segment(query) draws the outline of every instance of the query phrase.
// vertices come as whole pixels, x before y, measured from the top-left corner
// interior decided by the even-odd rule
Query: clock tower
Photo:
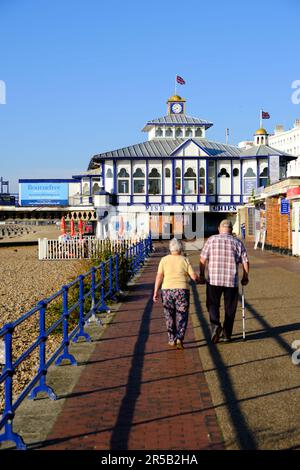
[[[185,114],[185,106],[186,100],[178,95],[173,95],[168,99],[167,104],[168,105],[167,109],[168,115],[180,115]]]

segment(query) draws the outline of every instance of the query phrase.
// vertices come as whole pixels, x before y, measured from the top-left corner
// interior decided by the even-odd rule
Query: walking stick
[[[243,340],[247,339],[246,338],[245,323],[245,303],[244,290],[244,286],[242,286],[242,315],[243,331]]]

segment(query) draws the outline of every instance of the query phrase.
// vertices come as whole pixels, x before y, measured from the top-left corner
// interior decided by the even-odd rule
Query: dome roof
[[[259,128],[255,133],[255,135],[268,135],[267,131],[263,128]]]
[[[171,96],[168,100],[168,102],[173,101],[171,102],[177,101],[181,101],[179,102],[185,101],[186,101],[186,100],[178,95],[175,95]]]

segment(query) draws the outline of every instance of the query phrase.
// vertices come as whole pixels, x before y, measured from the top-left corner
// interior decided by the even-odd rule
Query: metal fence
[[[15,443],[18,449],[25,450],[26,446],[21,436],[13,431],[13,422],[16,410],[26,397],[33,399],[41,392],[46,392],[49,398],[53,400],[57,399],[54,390],[48,386],[46,380],[49,367],[53,364],[60,365],[63,360],[69,361],[71,365],[77,365],[75,357],[69,352],[69,345],[71,341],[76,343],[80,337],[89,342],[92,340],[85,330],[86,323],[94,321],[101,325],[102,321],[95,315],[99,312],[109,312],[108,299],[116,300],[116,296],[120,290],[139,270],[152,251],[152,244],[151,235],[149,237],[127,248],[121,253],[116,253],[107,260],[92,268],[86,273],[81,275],[52,296],[41,301],[35,307],[13,323],[5,324],[0,331],[0,340],[4,340],[4,365],[0,377],[0,386],[4,387],[4,409],[0,422],[0,429],[5,428],[0,436],[0,442],[11,441]],[[37,372],[17,395],[12,384],[18,368],[33,352],[39,355]],[[31,343],[17,358],[14,346],[16,328],[21,327],[21,334],[25,330],[26,321],[35,318],[38,328],[38,334],[35,340],[30,339]],[[48,341],[51,335],[59,333],[61,337],[60,344],[53,352]]]
[[[95,258],[105,251],[120,253],[134,244],[134,240],[100,240],[93,236],[89,236],[83,238],[75,237],[68,240],[60,240],[56,239],[52,240],[45,238],[38,240],[38,254],[39,260],[53,260],[86,259]]]

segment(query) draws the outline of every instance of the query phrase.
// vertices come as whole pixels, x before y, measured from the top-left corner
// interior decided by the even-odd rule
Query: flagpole
[[[177,75],[175,75],[175,95],[177,95]]]
[[[260,111],[260,127],[261,129],[263,125],[262,122],[262,108]]]

